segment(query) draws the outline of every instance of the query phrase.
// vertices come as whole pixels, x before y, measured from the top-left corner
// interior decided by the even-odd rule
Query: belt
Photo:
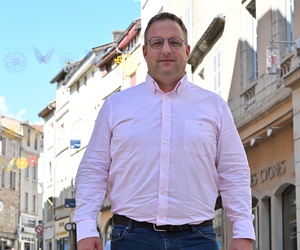
[[[141,222],[133,220],[127,217],[122,215],[114,214],[113,217],[113,224],[116,225],[116,224],[128,226],[130,222],[133,227],[142,228],[154,229],[155,231],[159,231],[178,232],[188,230],[190,230],[192,226],[193,227],[203,227],[212,226],[213,224],[213,220],[211,219],[198,224],[192,225],[188,224],[180,225],[166,225],[158,226],[155,224],[150,223],[146,222]]]

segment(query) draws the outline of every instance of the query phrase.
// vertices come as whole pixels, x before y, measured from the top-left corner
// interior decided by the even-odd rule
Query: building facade
[[[22,138],[19,134],[8,128],[4,122],[4,117],[0,117],[0,164],[1,168],[0,175],[0,222],[0,249],[4,250],[6,246],[14,247],[15,249],[19,249],[18,241],[19,223],[18,219],[20,212],[20,199],[19,195],[20,191],[20,171],[16,165],[16,160],[20,158],[21,142]]]
[[[299,83],[298,77],[299,53],[298,43],[299,31],[295,25],[299,17],[299,3],[291,0],[283,1],[244,1],[225,1],[221,12],[216,12],[211,16],[206,29],[199,29],[200,36],[192,50],[189,60],[191,67],[194,81],[198,81],[200,86],[207,88],[221,95],[229,104],[248,158],[251,174],[252,203],[257,241],[253,245],[253,249],[298,249],[299,241],[297,226],[299,219],[297,219],[297,188],[299,184],[297,171],[299,144],[299,102],[297,98]],[[225,218],[226,210],[220,219],[222,226],[222,249],[228,249],[231,237],[231,223]],[[202,7],[206,6],[203,1]]]
[[[2,116],[0,125],[1,147],[0,161],[1,169],[1,195],[2,211],[0,211],[1,221],[0,227],[2,232],[1,237],[0,249],[4,249],[5,246],[9,246],[19,250],[35,250],[39,248],[39,238],[35,228],[41,221],[41,216],[39,216],[38,173],[38,161],[39,153],[42,148],[42,126],[36,126],[30,125],[26,122],[22,122],[9,117]]]

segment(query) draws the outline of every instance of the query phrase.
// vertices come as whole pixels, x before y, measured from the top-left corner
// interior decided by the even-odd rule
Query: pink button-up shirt
[[[123,215],[139,221],[146,221],[160,225],[169,224],[173,225],[190,224],[197,224],[214,217],[214,208],[219,189],[221,194],[223,207],[227,208],[227,215],[233,223],[233,238],[249,238],[254,239],[253,218],[251,206],[250,172],[245,152],[227,104],[220,96],[190,83],[185,75],[178,83],[174,91],[167,93],[162,92],[155,81],[147,74],[146,82],[112,95],[105,102],[99,114],[88,146],[79,167],[76,179],[76,208],[74,220],[77,224],[77,240],[87,237],[98,236],[96,228],[96,219],[106,192],[107,183],[110,190],[109,198],[112,213]]]

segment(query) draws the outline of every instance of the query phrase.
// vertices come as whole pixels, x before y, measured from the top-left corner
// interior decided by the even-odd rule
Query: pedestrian
[[[251,204],[250,171],[244,149],[227,103],[219,96],[188,81],[186,70],[186,65],[190,52],[186,27],[176,15],[164,12],[153,17],[149,22],[144,35],[143,54],[148,67],[148,71],[145,82],[112,95],[106,99],[98,115],[90,141],[80,164],[76,178],[76,203],[75,220],[77,224],[78,250],[102,250],[102,244],[96,229],[96,221],[108,184],[110,190],[109,199],[113,216],[113,227],[111,245],[111,250],[196,249],[201,250],[218,249],[213,223],[215,203],[219,193],[228,217],[233,224],[233,239],[229,250],[250,250],[255,239]]]

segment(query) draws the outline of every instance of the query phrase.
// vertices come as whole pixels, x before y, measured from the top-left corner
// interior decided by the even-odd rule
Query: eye
[[[182,45],[182,41],[178,38],[173,38],[169,40],[170,47],[175,48],[180,48]]]
[[[151,46],[154,48],[160,48],[162,46],[163,42],[161,39],[155,39],[151,40]]]

